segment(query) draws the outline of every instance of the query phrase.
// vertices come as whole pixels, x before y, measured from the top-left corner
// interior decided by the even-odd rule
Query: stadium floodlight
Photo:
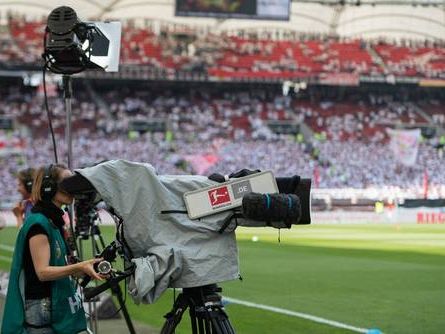
[[[48,17],[44,41],[44,52],[43,57],[45,61],[45,67],[53,73],[70,75],[81,72],[87,69],[100,69],[110,72],[118,71],[121,30],[121,22],[82,22],[72,8],[66,6],[62,6],[53,10]]]

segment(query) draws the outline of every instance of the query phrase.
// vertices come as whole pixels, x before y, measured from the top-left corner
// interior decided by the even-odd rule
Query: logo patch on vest
[[[60,245],[58,241],[56,239],[55,251],[55,255],[57,259],[60,259],[62,255],[62,253]]]
[[[67,298],[70,306],[71,313],[74,314],[76,313],[83,308],[83,306],[81,298],[78,292],[77,292],[72,296]]]

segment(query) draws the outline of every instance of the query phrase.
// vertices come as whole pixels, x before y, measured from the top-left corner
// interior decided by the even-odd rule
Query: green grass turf
[[[282,230],[279,244],[277,229],[238,229],[237,234],[239,249],[240,268],[243,281],[223,283],[224,295],[234,298],[309,314],[363,328],[378,328],[386,333],[441,334],[445,332],[445,225],[313,225],[302,227],[294,227],[290,230]],[[307,320],[229,303],[226,308],[232,323],[238,333],[312,333],[316,334],[347,333],[351,331],[320,324]],[[162,315],[169,311],[174,294],[170,289],[153,305],[134,305],[128,295],[127,305],[133,320],[145,322],[160,328],[163,322]],[[14,245],[16,228],[7,228],[0,231],[0,245]],[[10,264],[2,259],[12,254],[0,246],[0,268],[7,271]],[[177,333],[190,333],[189,320],[186,314]],[[114,230],[109,227],[101,227],[106,242],[112,241]],[[84,253],[89,253],[87,241]],[[253,236],[259,239],[255,242],[251,241]]]

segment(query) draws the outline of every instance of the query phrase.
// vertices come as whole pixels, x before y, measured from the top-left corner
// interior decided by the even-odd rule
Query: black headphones
[[[56,180],[53,179],[52,175],[54,166],[51,164],[45,168],[41,186],[40,193],[43,202],[44,201],[51,201],[55,194],[56,194],[58,186]]]
[[[31,194],[32,190],[33,180],[33,172],[32,168],[28,168],[22,172],[24,177],[23,178],[23,182],[22,182],[27,193],[30,194]]]
[[[28,194],[31,194],[32,190],[33,181],[31,180],[27,180],[24,185],[25,189]]]

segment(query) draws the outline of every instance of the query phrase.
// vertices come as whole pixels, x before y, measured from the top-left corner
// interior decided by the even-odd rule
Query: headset
[[[30,167],[23,172],[24,177],[23,180],[23,184],[25,189],[28,194],[31,194],[32,190],[33,180],[33,171]]]
[[[31,194],[32,190],[33,181],[32,180],[28,180],[24,185],[25,189],[28,194]]]
[[[58,187],[57,183],[52,176],[54,166],[55,165],[51,164],[49,166],[45,167],[44,174],[42,180],[42,182],[40,192],[41,197],[43,201],[51,201],[55,194],[56,194]]]

